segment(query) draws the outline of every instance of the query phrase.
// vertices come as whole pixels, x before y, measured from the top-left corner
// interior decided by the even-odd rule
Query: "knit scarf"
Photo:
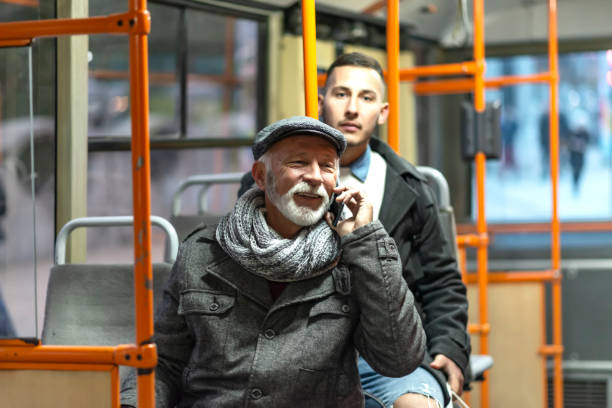
[[[232,212],[223,217],[216,229],[216,237],[223,250],[249,272],[271,281],[282,282],[293,282],[307,279],[320,275],[334,267],[339,254],[340,241],[338,236],[323,219],[314,225],[302,228],[294,239],[285,239],[268,226],[264,213],[265,209],[264,192],[254,186],[239,198]]]

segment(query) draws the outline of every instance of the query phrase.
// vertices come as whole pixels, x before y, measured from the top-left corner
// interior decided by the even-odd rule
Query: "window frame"
[[[203,148],[232,148],[248,146],[252,144],[254,136],[248,138],[242,137],[222,137],[192,138],[187,137],[188,115],[187,82],[189,53],[187,39],[186,15],[189,10],[209,13],[221,16],[254,20],[257,24],[258,47],[257,56],[257,66],[258,74],[256,82],[257,105],[256,118],[256,129],[262,128],[267,123],[269,92],[267,70],[269,51],[269,18],[271,13],[280,9],[276,7],[264,6],[254,2],[242,1],[228,6],[215,1],[175,0],[150,0],[151,3],[178,8],[180,13],[179,22],[177,61],[177,70],[179,89],[179,95],[176,101],[179,105],[178,126],[179,132],[172,136],[150,138],[150,149],[155,150]],[[88,136],[88,152],[113,151],[123,151],[130,150],[131,140],[129,135],[112,135]],[[214,80],[216,76],[211,76]]]

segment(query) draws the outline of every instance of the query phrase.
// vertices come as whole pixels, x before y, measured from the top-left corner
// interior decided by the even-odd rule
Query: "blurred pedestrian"
[[[7,310],[4,303],[1,292],[0,294],[0,338],[14,337],[15,333],[13,325]]]
[[[585,154],[590,138],[587,128],[586,120],[579,120],[574,129],[569,132],[569,136],[567,144],[569,155],[569,161],[572,173],[572,181],[573,191],[576,196],[579,192],[580,182],[581,176],[583,172],[585,160]]]
[[[516,134],[518,127],[518,123],[513,107],[507,107],[504,111],[502,118],[501,128],[502,144],[502,170],[516,170],[515,150],[515,144]]]

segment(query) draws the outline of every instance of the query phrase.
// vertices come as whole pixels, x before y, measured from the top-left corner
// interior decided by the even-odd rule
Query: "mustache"
[[[326,199],[330,197],[321,183],[318,187],[312,186],[305,182],[301,181],[290,189],[288,192],[290,194],[303,193],[307,193],[316,194]]]

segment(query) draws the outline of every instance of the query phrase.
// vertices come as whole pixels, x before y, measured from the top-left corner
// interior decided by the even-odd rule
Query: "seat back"
[[[457,254],[456,226],[454,214],[454,211],[450,203],[450,194],[448,184],[442,173],[432,167],[424,166],[418,166],[417,168],[420,173],[425,176],[437,202],[439,218],[444,234],[455,250],[455,254]]]
[[[200,215],[172,215],[169,219],[170,222],[176,230],[178,238],[181,242],[200,224],[212,225],[218,223],[223,215],[211,214],[202,214]]]
[[[45,314],[41,343],[49,345],[113,345],[133,343],[135,338],[134,274],[133,265],[118,264],[110,265],[65,264],[52,266],[48,285]],[[169,276],[172,265],[165,263],[153,264],[154,301],[161,299],[164,286]]]
[[[134,273],[133,265],[106,265],[65,264],[52,266],[48,284],[45,314],[41,342],[46,345],[83,345],[110,346],[134,343],[135,339]],[[162,298],[164,286],[169,277],[172,266],[166,263],[153,264],[154,303],[159,303]],[[127,374],[133,368],[125,366],[119,366],[120,379],[126,378]]]
[[[172,213],[169,219],[176,230],[180,241],[181,241],[198,225],[202,223],[207,224],[216,224],[221,218],[223,214],[214,214],[207,211],[207,205],[206,194],[211,186],[221,184],[239,184],[244,173],[224,173],[220,174],[194,175],[182,181],[173,196],[172,207]],[[181,214],[182,198],[184,191],[193,186],[197,186],[200,188],[198,196],[198,210],[197,214]]]
[[[56,241],[55,264],[51,270],[47,290],[45,314],[41,342],[46,345],[90,345],[109,346],[134,343],[135,339],[134,268],[134,264],[65,264],[65,247],[69,233],[78,227],[129,225],[133,222],[132,217],[86,217],[69,221],[61,230]],[[168,278],[177,252],[178,240],[175,232],[170,223],[158,217],[152,217],[152,223],[163,228],[172,244],[168,263],[158,263],[153,265],[153,279],[154,301],[159,302],[162,297],[163,289]],[[119,375],[124,376],[129,368],[121,366]]]

